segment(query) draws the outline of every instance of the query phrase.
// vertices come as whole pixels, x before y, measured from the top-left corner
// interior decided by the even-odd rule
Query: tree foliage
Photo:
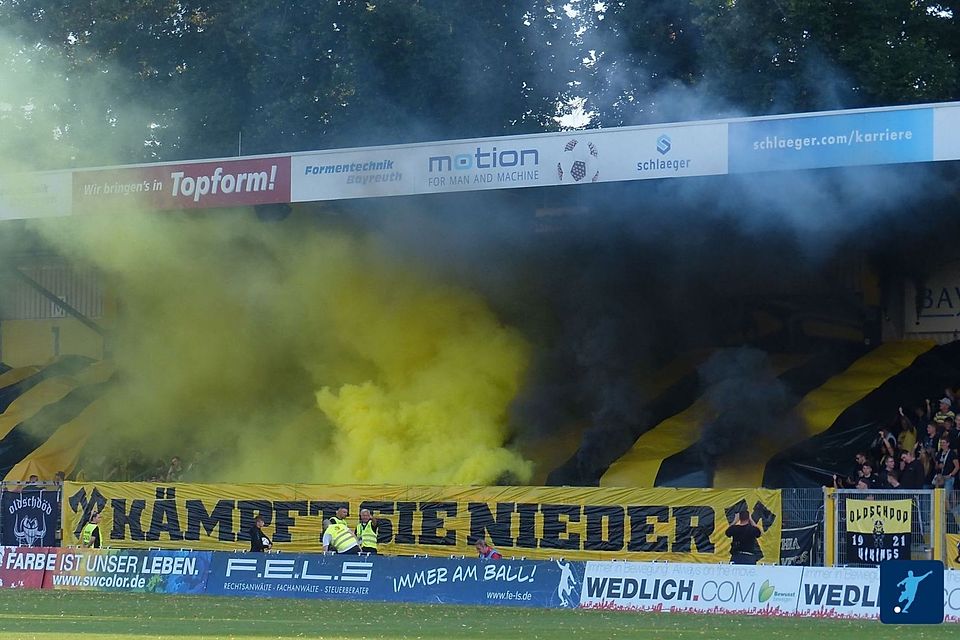
[[[960,37],[951,5],[914,0],[600,0],[332,0],[91,0],[81,3],[51,3],[47,0],[0,0],[0,44],[5,52],[0,65],[7,91],[0,95],[0,133],[7,142],[53,141],[52,152],[37,158],[38,164],[61,166],[250,154],[542,131],[561,126],[557,118],[579,103],[591,115],[586,126],[609,126],[722,115],[729,112],[762,113],[945,100],[957,98]]]

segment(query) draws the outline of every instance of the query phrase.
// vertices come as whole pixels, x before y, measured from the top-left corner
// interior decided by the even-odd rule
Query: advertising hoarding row
[[[26,547],[0,547],[0,587],[5,588],[33,588],[111,592],[140,592],[194,594],[204,594],[212,557],[212,552],[176,550],[139,550]]]
[[[936,105],[871,109],[573,131],[361,148],[43,173],[18,176],[0,176],[0,219],[24,218],[132,210],[167,210],[240,206],[623,181],[666,178],[954,160],[960,159],[960,106],[953,102]]]
[[[472,558],[422,558],[269,553],[263,554],[196,551],[0,547],[0,588],[20,588],[114,592],[195,594],[364,601],[591,609],[635,611],[874,619],[879,618],[880,570],[871,568],[828,568],[620,562],[616,561],[520,560],[489,561]],[[960,622],[960,571],[945,571],[942,595],[946,622]]]
[[[582,583],[585,563],[565,560],[547,561],[514,560],[489,562],[471,558],[417,558],[349,556],[325,556],[312,554],[238,554],[214,553],[214,560],[208,579],[207,594],[226,595],[474,605],[479,604],[555,608],[559,607],[576,608],[580,601],[579,587]]]

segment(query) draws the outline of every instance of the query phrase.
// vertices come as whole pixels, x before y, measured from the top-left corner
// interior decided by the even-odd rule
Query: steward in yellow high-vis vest
[[[89,521],[82,529],[80,538],[82,547],[89,548],[100,548],[101,544],[100,529],[99,531],[100,513],[94,512],[90,517]]]
[[[356,535],[360,542],[362,553],[378,554],[377,539],[378,522],[371,517],[371,512],[367,509],[360,510],[360,521],[357,526],[356,531]]]
[[[358,554],[360,550],[359,542],[350,527],[336,518],[330,518],[329,523],[323,534],[323,551],[326,552],[332,548],[338,554]]]
[[[347,507],[341,507],[337,509],[335,517],[330,519],[349,526],[346,520],[349,514],[349,511]]]

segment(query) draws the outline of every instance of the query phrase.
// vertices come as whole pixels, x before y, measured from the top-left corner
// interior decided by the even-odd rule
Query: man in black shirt
[[[854,464],[849,474],[845,476],[840,476],[834,473],[833,480],[833,485],[835,488],[842,489],[856,488],[862,471],[863,465],[868,463],[868,458],[866,452],[859,452],[855,455]]]
[[[873,490],[878,488],[878,477],[873,472],[871,463],[867,462],[862,466],[856,488],[863,490]]]
[[[258,514],[255,519],[249,531],[250,543],[251,545],[250,552],[262,552],[269,551],[273,544],[262,530],[264,524],[264,520],[262,516]]]
[[[754,565],[763,557],[757,539],[761,536],[761,531],[750,515],[748,508],[744,505],[740,510],[736,521],[727,528],[725,535],[731,538],[731,563],[738,564]]]
[[[900,489],[921,489],[924,484],[926,475],[922,464],[916,458],[912,452],[904,452],[900,455],[903,466],[900,479]]]

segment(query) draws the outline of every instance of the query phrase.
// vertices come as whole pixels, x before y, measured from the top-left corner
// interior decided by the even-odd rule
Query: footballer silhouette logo
[[[881,622],[888,624],[937,624],[944,621],[944,564],[939,561],[888,561],[880,564],[880,585],[878,603]]]
[[[557,166],[557,177],[562,182],[596,182],[599,178],[598,149],[594,143],[571,138],[564,146],[561,160]]]

